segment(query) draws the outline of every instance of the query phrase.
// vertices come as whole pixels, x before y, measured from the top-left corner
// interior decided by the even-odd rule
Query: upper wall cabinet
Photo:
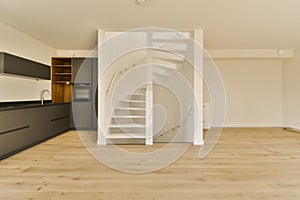
[[[91,83],[92,79],[92,59],[84,58],[74,58],[72,59],[73,63],[73,83]]]
[[[30,60],[13,55],[4,52],[0,52],[0,73],[2,73],[21,76],[31,77],[33,78],[50,80],[51,78],[51,67],[47,65]]]

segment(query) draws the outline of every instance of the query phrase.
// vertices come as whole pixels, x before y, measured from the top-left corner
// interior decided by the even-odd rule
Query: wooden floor
[[[293,199],[300,200],[300,134],[283,130],[278,128],[264,128],[260,129],[248,128],[228,129],[223,130],[221,138],[211,154],[201,161],[197,157],[199,147],[191,146],[187,152],[176,162],[164,169],[155,172],[144,174],[129,174],[110,169],[93,158],[82,145],[76,132],[69,132],[4,160],[0,161],[0,200],[34,199],[41,200],[60,200],[65,199],[76,200],[135,199],[217,199],[282,199],[286,200]],[[121,148],[136,149],[143,147],[133,145]]]

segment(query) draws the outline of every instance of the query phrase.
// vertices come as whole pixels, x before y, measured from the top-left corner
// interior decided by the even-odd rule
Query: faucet
[[[41,95],[41,105],[44,105],[44,93],[47,92],[50,96],[50,94],[49,90],[45,89],[47,90],[42,90]]]

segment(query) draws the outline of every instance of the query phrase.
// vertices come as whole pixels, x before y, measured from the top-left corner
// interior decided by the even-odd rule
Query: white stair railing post
[[[146,79],[149,84],[147,84],[146,89],[146,119],[145,136],[146,136],[145,140],[145,144],[148,145],[153,145],[153,114],[152,110],[153,102],[153,83],[152,85],[153,79],[153,71],[152,66],[148,66],[146,74]],[[152,40],[152,34],[154,34],[150,31],[147,31],[147,43],[149,47],[153,45]],[[147,49],[147,63],[151,62],[152,61],[152,57],[150,51],[149,53],[149,49]]]
[[[146,135],[145,144],[148,145],[153,145],[153,121],[152,119],[153,115],[152,111],[153,99],[153,88],[152,84],[148,84],[147,86],[146,95]]]

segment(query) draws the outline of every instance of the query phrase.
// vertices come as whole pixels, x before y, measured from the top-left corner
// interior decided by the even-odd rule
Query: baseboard
[[[296,127],[286,127],[283,129],[290,131],[300,133],[300,128]]]
[[[286,127],[294,129],[300,130],[300,126],[284,126]]]
[[[197,146],[200,145],[204,145],[204,140],[203,139],[198,141],[193,141],[193,145]]]
[[[224,128],[267,128],[271,127],[278,128],[282,128],[282,126],[277,124],[226,124],[225,123]]]

